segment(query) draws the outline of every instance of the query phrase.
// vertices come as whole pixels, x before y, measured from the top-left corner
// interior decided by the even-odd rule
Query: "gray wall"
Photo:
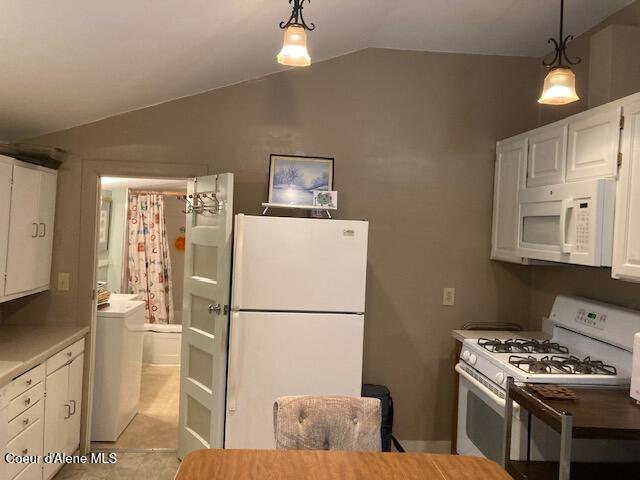
[[[78,257],[79,195],[84,160],[158,162],[208,164],[212,173],[230,171],[236,174],[235,211],[257,214],[266,195],[269,153],[301,153],[335,157],[335,184],[340,193],[339,218],[367,219],[371,222],[365,342],[365,381],[388,384],[393,393],[397,409],[396,432],[401,439],[449,440],[452,408],[451,331],[469,321],[527,321],[530,292],[529,268],[489,261],[495,141],[531,128],[537,123],[537,100],[540,72],[538,59],[368,49],[298,70],[292,70],[226,88],[167,103],[39,138],[38,142],[63,148],[74,154],[61,170],[53,275],[60,271],[77,272],[80,264],[91,260]],[[19,301],[3,312],[16,321],[29,321],[46,311],[48,321],[88,321],[79,317],[72,298],[79,290],[72,277],[72,292],[47,292],[39,298]],[[441,307],[444,286],[457,288],[456,306]]]

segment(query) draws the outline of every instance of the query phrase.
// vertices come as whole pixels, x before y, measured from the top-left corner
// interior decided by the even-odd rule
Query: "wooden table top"
[[[546,411],[549,407],[555,412],[566,412],[573,415],[573,438],[618,439],[640,440],[640,406],[630,396],[629,387],[597,387],[574,385],[566,385],[567,388],[575,393],[577,398],[573,400],[547,399],[532,389],[530,384],[516,384],[517,387],[537,400],[537,402],[527,402],[524,407],[533,407],[532,414],[538,414],[543,408],[541,419],[550,422],[552,427],[559,431],[561,427],[561,418]]]
[[[176,475],[175,480],[327,480],[355,480],[386,479],[409,480],[510,480],[511,478],[502,467],[484,458],[434,454],[320,451],[233,450],[202,450],[191,453],[185,457]]]

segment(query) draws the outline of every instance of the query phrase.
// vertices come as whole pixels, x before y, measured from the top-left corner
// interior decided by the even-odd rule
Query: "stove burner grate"
[[[552,359],[547,356],[540,359],[531,356],[525,357],[514,355],[509,356],[509,363],[530,374],[551,374],[555,373],[566,374],[572,374],[573,372],[570,366],[558,361]]]
[[[548,340],[542,341],[526,339],[512,339],[502,340],[496,339],[478,338],[478,345],[493,353],[530,353],[569,354],[568,348],[557,343]]]
[[[532,356],[525,357],[517,355],[511,355],[509,358],[509,363],[530,374],[564,374],[587,375],[616,375],[618,370],[613,366],[604,364],[603,361],[593,360],[589,357],[582,359],[572,356],[565,357],[559,356],[546,356],[539,359]]]

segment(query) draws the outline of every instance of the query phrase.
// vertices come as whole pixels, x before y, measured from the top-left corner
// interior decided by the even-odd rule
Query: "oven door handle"
[[[456,364],[455,368],[456,372],[473,385],[480,390],[486,395],[495,403],[499,406],[503,408],[506,406],[506,401],[502,398],[497,395],[481,383],[474,378],[461,367],[460,364]]]

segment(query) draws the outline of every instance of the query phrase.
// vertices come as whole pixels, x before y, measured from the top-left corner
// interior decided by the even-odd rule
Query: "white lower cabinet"
[[[44,455],[51,453],[63,453],[69,455],[74,453],[79,448],[83,366],[84,354],[80,354],[51,373],[47,373],[46,382],[46,394],[44,428]],[[50,479],[63,465],[58,463],[45,463],[43,479]]]
[[[52,356],[43,363],[16,378],[0,391],[0,451],[3,455],[0,464],[0,480],[48,480],[63,466],[59,463],[5,463],[5,454],[20,456],[45,456],[50,453],[73,454],[79,447],[84,351],[84,338]]]

